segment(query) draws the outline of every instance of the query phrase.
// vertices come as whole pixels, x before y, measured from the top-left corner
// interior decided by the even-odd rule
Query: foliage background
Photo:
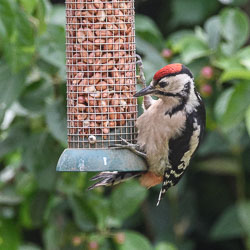
[[[136,13],[137,50],[143,57],[146,76],[149,81],[155,71],[169,62],[183,62],[194,72],[197,86],[206,101],[207,113],[207,133],[203,144],[184,177],[177,186],[168,191],[167,196],[159,207],[155,207],[160,186],[147,191],[134,180],[110,189],[99,189],[92,192],[86,192],[91,173],[56,173],[55,168],[58,158],[66,146],[65,85],[65,62],[64,5],[52,3],[47,0],[0,0],[0,124],[1,128],[0,155],[0,249],[7,250],[62,250],[91,249],[148,250],[152,249],[163,250],[250,249],[250,63],[249,24],[250,2],[245,0],[212,0],[208,1],[192,0],[136,0]]]

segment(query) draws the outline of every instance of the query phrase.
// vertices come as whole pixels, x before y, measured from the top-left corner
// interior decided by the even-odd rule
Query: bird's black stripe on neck
[[[185,104],[186,106],[187,100],[188,99],[181,99],[181,101],[179,105],[175,106],[172,110],[168,111],[165,112],[165,115],[169,115],[170,117],[176,113],[184,109]]]
[[[173,97],[181,97],[183,96],[179,93],[173,94],[175,93],[169,93],[158,90],[154,92],[155,94],[164,96]]]
[[[169,115],[170,117],[174,114],[184,109],[185,106],[188,100],[188,98],[190,91],[190,87],[191,89],[190,85],[191,83],[189,82],[187,83],[186,83],[184,88],[182,92],[186,92],[185,93],[184,95],[179,95],[181,96],[181,100],[179,104],[172,109],[173,110],[167,111],[166,110],[165,115]]]
[[[194,88],[194,92],[196,96],[196,97],[201,105],[202,102],[201,98],[197,90],[195,89]]]

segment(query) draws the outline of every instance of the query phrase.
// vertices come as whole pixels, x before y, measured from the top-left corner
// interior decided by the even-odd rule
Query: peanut
[[[114,128],[125,125],[127,120],[133,121],[136,113],[136,99],[132,97],[135,92],[135,42],[133,26],[134,18],[132,15],[133,11],[133,2],[114,0],[110,1],[104,0],[77,0],[66,4],[67,24],[67,47],[66,54],[68,85],[68,118],[70,123],[69,134],[78,136],[84,140],[88,140],[89,136],[100,134],[103,140],[107,139],[109,134]]]
[[[104,81],[97,83],[96,88],[96,90],[101,91],[108,89],[107,88],[107,83]]]
[[[80,112],[84,112],[84,111],[86,107],[86,105],[79,103],[77,107],[78,107],[78,111]]]
[[[78,102],[79,104],[83,104],[85,101],[85,97],[83,96],[79,96],[78,98]]]
[[[78,114],[77,117],[77,119],[81,121],[81,120],[85,120],[87,118],[87,114]]]

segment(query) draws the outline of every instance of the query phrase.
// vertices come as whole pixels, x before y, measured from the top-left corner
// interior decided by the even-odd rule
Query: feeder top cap
[[[162,78],[162,77],[175,75],[181,73],[183,69],[183,65],[179,63],[174,63],[176,64],[170,64],[165,66],[156,72],[153,78],[156,82],[157,81]]]

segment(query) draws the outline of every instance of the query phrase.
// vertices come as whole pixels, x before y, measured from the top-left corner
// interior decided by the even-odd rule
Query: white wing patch
[[[183,169],[184,171],[189,164],[191,158],[197,147],[199,143],[200,129],[201,131],[200,125],[198,125],[197,120],[196,118],[193,126],[194,128],[193,136],[192,134],[189,145],[190,149],[184,154],[181,160],[182,163],[178,166],[178,169]]]

